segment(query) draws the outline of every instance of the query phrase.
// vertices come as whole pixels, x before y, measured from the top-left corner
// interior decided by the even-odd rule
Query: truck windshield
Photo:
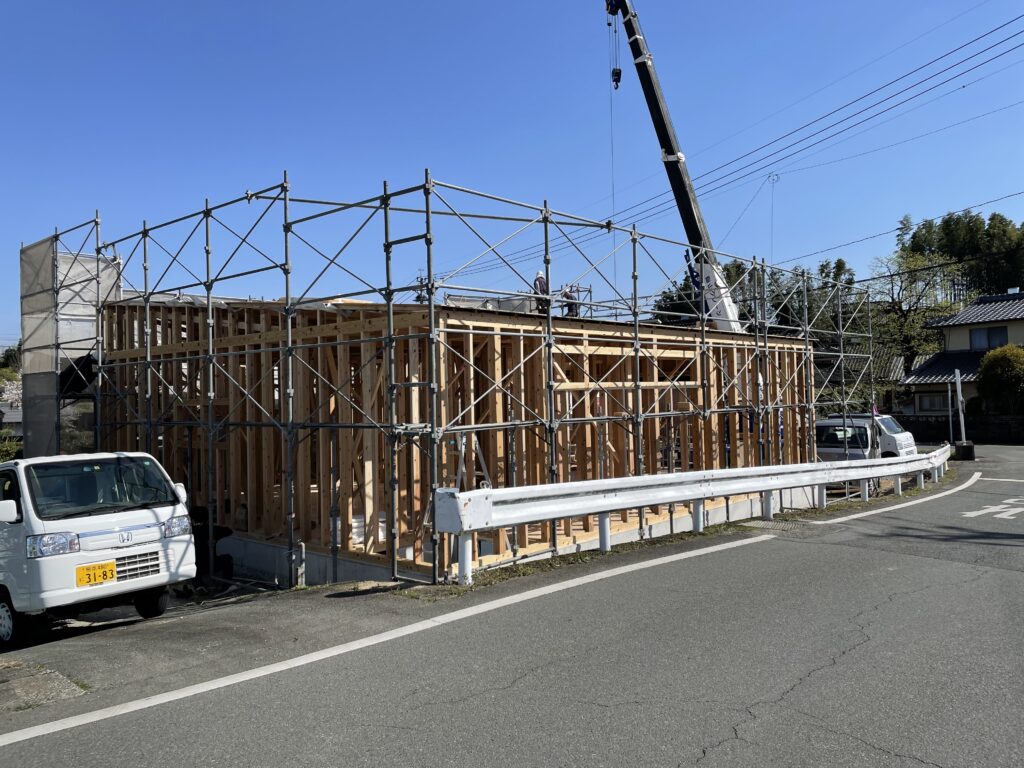
[[[878,423],[886,433],[893,435],[902,433],[906,431],[899,423],[896,419],[890,416],[883,416],[876,419]]]
[[[124,510],[178,503],[173,490],[152,458],[124,456],[108,458],[30,465],[25,469],[34,508],[40,519],[53,520],[78,516],[115,513]]]
[[[816,430],[817,447],[842,448],[847,446],[851,449],[866,449],[869,445],[866,427],[850,424],[844,425],[822,425],[818,424]]]

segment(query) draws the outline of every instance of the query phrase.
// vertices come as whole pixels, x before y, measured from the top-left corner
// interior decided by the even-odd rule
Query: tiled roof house
[[[1012,343],[1024,346],[1024,295],[1015,289],[1005,294],[980,297],[955,315],[928,323],[930,327],[942,330],[944,338],[943,351],[936,353],[915,368],[900,383],[911,386],[914,396],[914,412],[922,415],[946,413],[948,408],[948,384],[954,382],[956,369],[960,371],[964,398],[969,399],[977,394],[977,380],[981,359],[988,350]]]

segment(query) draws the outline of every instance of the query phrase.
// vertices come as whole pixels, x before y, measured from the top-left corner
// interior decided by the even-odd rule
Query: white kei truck
[[[816,420],[816,438],[818,461],[834,461],[866,459],[916,455],[918,451],[914,437],[892,415],[864,413],[849,413],[845,414],[831,414],[826,418]]]
[[[196,558],[184,485],[173,482],[156,459],[146,453],[85,454],[14,460],[0,465],[0,651],[10,647],[23,631],[27,614],[70,616],[111,605],[132,603],[143,618],[153,618],[165,612],[169,599],[168,586],[195,578]]]

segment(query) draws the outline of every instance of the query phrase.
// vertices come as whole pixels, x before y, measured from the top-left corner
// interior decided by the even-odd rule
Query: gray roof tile
[[[961,375],[961,381],[970,382],[977,380],[981,359],[985,355],[985,351],[938,352],[913,370],[910,375],[902,380],[903,385],[946,383],[955,381],[955,370],[959,368]]]
[[[946,327],[1024,319],[1024,293],[981,296],[971,304],[956,314],[946,318],[934,321],[928,324],[931,328]]]

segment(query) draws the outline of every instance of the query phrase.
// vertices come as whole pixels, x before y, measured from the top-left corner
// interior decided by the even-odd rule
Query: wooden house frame
[[[96,257],[116,265],[125,277],[116,297],[97,296],[96,434],[101,450],[148,450],[188,487],[192,503],[238,536],[281,545],[294,567],[297,544],[324,555],[379,565],[393,576],[445,578],[457,549],[431,528],[432,489],[518,485],[814,460],[815,409],[842,407],[870,373],[870,350],[850,352],[851,317],[868,303],[854,287],[790,272],[785,295],[769,296],[777,271],[754,259],[745,263],[747,333],[716,332],[702,300],[665,308],[640,290],[645,269],[673,278],[652,252],[660,244],[679,261],[685,244],[437,182],[427,174],[422,184],[350,203],[293,198],[287,181],[108,242],[97,240]],[[585,543],[597,537],[596,520],[568,516],[557,524],[526,526],[475,536],[474,555],[483,566]],[[567,243],[585,271],[609,286],[569,314],[552,293],[536,298],[515,260],[502,254],[513,236],[540,231],[535,258],[547,285],[568,263],[552,241]],[[438,222],[463,226],[484,245],[481,254],[448,274],[437,270]],[[628,285],[609,279],[604,257],[587,252],[585,238],[618,234],[631,269]],[[383,253],[366,274],[358,261],[344,261],[374,218],[383,223]],[[363,218],[337,249],[319,247],[307,229],[353,213]],[[226,298],[256,274],[281,273],[283,299]],[[677,514],[671,506],[621,511],[615,525],[643,532]],[[461,279],[486,256],[520,284],[509,288],[500,276],[486,284]],[[249,229],[227,226],[225,211],[239,207],[252,211]],[[299,281],[296,267],[306,257],[324,265],[314,277]],[[484,236],[483,220],[515,228],[507,238]],[[232,250],[217,246],[211,231],[221,227],[238,241]],[[482,297],[476,306],[451,306],[451,291]],[[315,293],[325,276],[341,273],[341,290]],[[244,248],[259,253],[256,268],[232,262]],[[489,207],[472,213],[452,200],[460,194]],[[277,210],[282,233],[257,238]],[[189,230],[179,246],[166,242],[174,226]],[[516,312],[501,307],[502,296],[516,299]],[[422,250],[411,262],[404,254],[413,246]]]

